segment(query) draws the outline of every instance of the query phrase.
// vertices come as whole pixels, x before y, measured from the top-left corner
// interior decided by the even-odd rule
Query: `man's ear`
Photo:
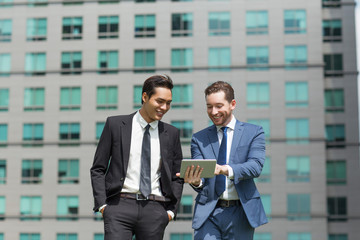
[[[231,105],[231,109],[234,110],[236,106],[236,102],[235,99],[233,99],[230,104]]]
[[[142,99],[144,103],[148,101],[148,96],[146,92],[143,92],[142,97]]]

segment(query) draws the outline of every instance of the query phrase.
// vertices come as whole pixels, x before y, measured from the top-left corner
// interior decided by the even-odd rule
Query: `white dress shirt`
[[[141,157],[143,134],[144,136],[145,128],[148,123],[146,122],[138,111],[133,117],[132,126],[131,139],[130,152],[127,172],[124,184],[121,192],[136,193],[140,193],[139,188],[140,182]],[[150,139],[151,151],[151,194],[162,196],[160,188],[160,161],[161,157],[160,152],[160,145],[158,127],[158,121],[154,121],[150,123],[149,131],[151,140]]]
[[[233,169],[227,164],[229,164],[229,160],[234,133],[234,131],[236,123],[236,119],[232,114],[231,118],[232,118],[230,122],[228,123],[226,127],[228,127],[227,132],[227,143],[226,162],[228,170],[228,175],[226,179],[226,186],[225,190],[221,196],[220,195],[220,199],[229,200],[238,200],[239,198],[233,182],[231,179],[233,179]],[[220,147],[223,137],[223,131],[221,130],[222,126],[216,126],[217,128],[217,133],[219,141],[219,145]]]

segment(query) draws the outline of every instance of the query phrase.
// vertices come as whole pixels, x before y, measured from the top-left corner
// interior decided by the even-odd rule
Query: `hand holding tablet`
[[[184,178],[185,172],[188,167],[194,166],[195,168],[198,166],[203,169],[202,174],[201,172],[201,177],[206,178],[212,178],[214,175],[216,164],[216,159],[183,159],[181,164],[180,175],[181,178]]]

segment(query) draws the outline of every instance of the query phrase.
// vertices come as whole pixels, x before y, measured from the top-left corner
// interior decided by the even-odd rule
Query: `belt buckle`
[[[230,201],[226,200],[225,201],[225,207],[230,207]]]
[[[144,201],[148,200],[148,197],[146,197],[141,194],[136,194],[136,200],[139,201]]]

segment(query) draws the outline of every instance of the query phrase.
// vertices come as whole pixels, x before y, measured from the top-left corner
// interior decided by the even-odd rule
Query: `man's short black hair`
[[[161,75],[156,75],[152,76],[145,80],[145,81],[142,88],[142,94],[145,92],[149,98],[150,100],[151,96],[155,93],[155,88],[160,87],[166,88],[172,91],[173,85],[172,79],[167,75],[163,74]],[[141,102],[143,105],[143,100],[141,95]]]

